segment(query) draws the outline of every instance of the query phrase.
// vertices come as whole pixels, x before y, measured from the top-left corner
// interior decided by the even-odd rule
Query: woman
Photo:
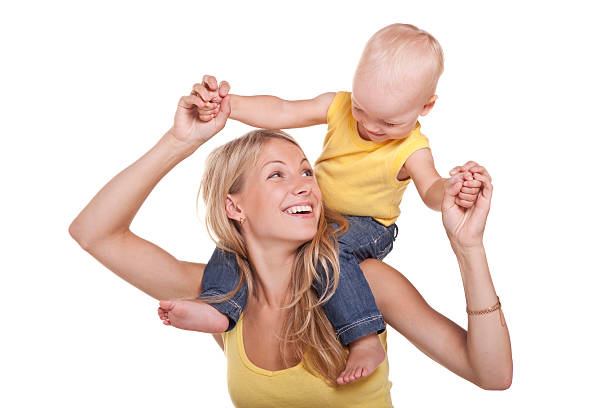
[[[328,273],[337,277],[338,268],[320,195],[310,167],[299,146],[279,132],[263,132],[263,139],[240,157],[253,157],[247,164],[238,159],[233,171],[226,171],[236,151],[228,151],[224,161],[216,159],[217,171],[210,174],[204,187],[208,210],[207,224],[223,245],[238,253],[250,292],[245,310],[235,329],[216,339],[227,352],[230,395],[237,406],[390,406],[387,361],[370,376],[347,386],[337,387],[330,385],[342,366],[343,354],[311,288],[315,266],[319,260],[328,266]],[[430,308],[404,276],[381,262],[369,260],[362,265],[384,319],[425,353],[458,375],[486,389],[505,389],[511,385],[512,363],[509,336],[488,270],[482,239],[492,191],[490,179],[483,167],[470,169],[485,186],[473,209],[466,212],[453,203],[463,182],[463,174],[453,175],[446,188],[443,209],[443,221],[461,270],[470,318],[467,332]],[[158,247],[133,234],[129,229],[131,221],[150,192],[165,174],[223,128],[229,115],[229,95],[222,99],[219,113],[211,121],[203,122],[196,111],[205,104],[199,96],[189,95],[180,99],[172,129],[145,155],[110,181],[92,200],[71,225],[70,232],[80,245],[118,275],[157,299],[194,298],[199,295],[203,264],[179,261]],[[170,314],[178,326],[184,310],[174,309],[172,302],[162,302],[161,318],[168,320]],[[289,208],[296,205],[312,208],[308,214],[290,214]]]

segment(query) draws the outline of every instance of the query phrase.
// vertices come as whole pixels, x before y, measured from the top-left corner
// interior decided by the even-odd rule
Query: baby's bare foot
[[[158,309],[159,316],[165,325],[169,325],[186,330],[199,331],[209,333],[222,333],[228,328],[229,322],[228,317],[210,305],[198,300],[162,300]]]
[[[337,384],[346,384],[367,376],[373,373],[378,366],[384,361],[386,353],[377,335],[373,333],[357,340],[349,345],[350,351],[345,369],[337,379]]]

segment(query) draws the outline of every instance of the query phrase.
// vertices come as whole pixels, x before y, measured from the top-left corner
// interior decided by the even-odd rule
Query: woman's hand
[[[225,125],[231,110],[230,106],[229,85],[227,82],[222,82],[220,88],[212,90],[205,80],[202,85],[198,84],[194,85],[194,91],[189,95],[180,98],[174,120],[174,124],[169,133],[176,139],[197,148],[221,130]],[[210,117],[201,117],[198,110],[204,109],[209,105],[219,103],[218,111]]]
[[[445,229],[453,247],[458,247],[468,248],[482,245],[484,230],[490,206],[492,194],[491,178],[484,167],[477,165],[473,165],[461,172],[453,175],[446,183],[442,205],[442,218]],[[464,187],[472,185],[481,185],[481,190],[472,208],[467,209],[457,204],[459,194]]]

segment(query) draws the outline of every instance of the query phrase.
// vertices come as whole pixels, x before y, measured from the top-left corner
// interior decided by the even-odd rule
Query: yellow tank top
[[[232,401],[237,408],[289,407],[294,408],[320,408],[327,407],[340,408],[345,407],[362,408],[392,407],[390,395],[391,383],[388,379],[389,368],[387,358],[374,373],[362,380],[346,385],[334,387],[329,386],[320,378],[307,371],[302,362],[290,368],[276,371],[271,371],[255,366],[246,355],[243,340],[242,315],[233,330],[223,333],[224,348],[227,361],[227,376],[229,393]],[[386,331],[378,336],[386,350]]]
[[[399,206],[404,192],[411,179],[398,181],[397,176],[407,159],[417,150],[429,147],[428,139],[420,133],[420,126],[419,122],[406,138],[389,140],[379,143],[363,139],[359,136],[356,122],[351,113],[351,94],[347,92],[338,92],[330,105],[327,115],[328,130],[321,155],[315,163],[316,176],[326,205],[344,214],[372,217],[383,225],[388,226],[395,222],[400,213]]]

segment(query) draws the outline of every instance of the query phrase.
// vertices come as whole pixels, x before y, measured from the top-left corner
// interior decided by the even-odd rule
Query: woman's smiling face
[[[233,197],[246,220],[242,226],[245,232],[259,240],[287,242],[294,241],[299,245],[312,239],[316,235],[321,209],[321,193],[314,177],[313,170],[301,149],[293,143],[277,138],[270,138],[263,146],[253,168],[247,171],[243,190]]]

